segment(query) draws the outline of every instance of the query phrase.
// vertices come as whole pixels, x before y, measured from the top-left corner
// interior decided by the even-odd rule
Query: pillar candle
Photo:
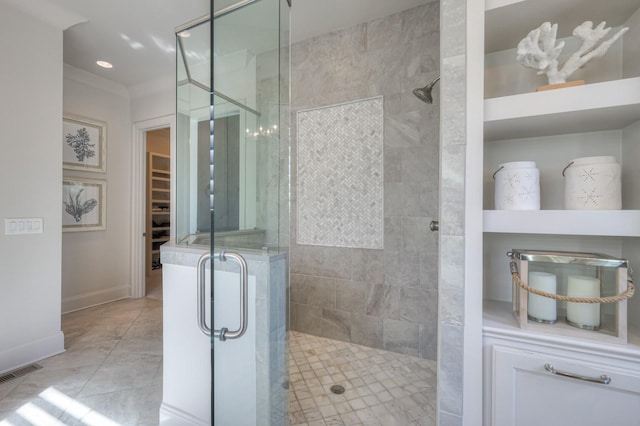
[[[600,327],[600,304],[594,303],[581,303],[567,302],[567,320],[579,326],[596,327]],[[571,297],[594,298],[600,297],[600,279],[586,276],[568,276],[567,296]]]
[[[557,320],[556,300],[541,296],[529,293],[527,307],[528,315],[534,319],[552,322]],[[556,275],[550,273],[533,271],[528,274],[528,285],[537,290],[555,294],[556,292]]]

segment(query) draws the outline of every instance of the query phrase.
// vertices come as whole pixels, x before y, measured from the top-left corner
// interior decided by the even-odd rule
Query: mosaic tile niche
[[[297,244],[373,249],[382,249],[384,232],[383,201],[383,97],[378,97],[298,112],[298,162],[297,173],[298,223]]]

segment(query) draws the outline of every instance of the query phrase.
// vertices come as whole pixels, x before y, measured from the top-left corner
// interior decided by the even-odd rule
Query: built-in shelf
[[[547,21],[558,24],[558,39],[570,36],[574,28],[585,21],[606,21],[608,26],[622,26],[638,7],[637,0],[542,0],[485,0],[485,52],[489,53],[514,48],[527,33]]]
[[[584,334],[584,338],[573,338],[569,339],[565,336],[532,329],[523,329],[518,326],[512,312],[512,302],[489,300],[483,300],[483,332],[484,336],[502,337],[530,342],[544,343],[548,345],[554,345],[571,346],[582,349],[598,349],[612,355],[633,357],[636,361],[640,356],[640,334],[636,328],[629,324],[627,344],[620,344],[604,343],[589,339],[590,331],[574,329],[573,333]]]
[[[640,77],[631,78],[553,90],[487,99],[484,103],[485,120],[484,133],[485,141],[512,139],[618,129],[623,128],[640,119]]]
[[[147,152],[147,159],[148,174],[147,179],[147,210],[150,214],[147,219],[146,231],[148,236],[146,240],[147,247],[146,252],[146,272],[148,276],[153,271],[160,271],[160,253],[158,246],[170,240],[168,235],[159,236],[170,230],[170,212],[169,207],[171,202],[169,198],[162,198],[171,194],[167,182],[170,182],[170,157],[165,155],[152,152]],[[167,210],[155,210],[163,208]],[[163,217],[156,219],[159,216]]]
[[[521,211],[499,210],[484,210],[483,215],[483,232],[498,233],[541,234],[572,235],[640,237],[640,210],[549,210]]]

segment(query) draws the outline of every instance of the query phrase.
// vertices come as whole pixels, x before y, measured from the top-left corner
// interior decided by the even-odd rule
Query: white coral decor
[[[623,28],[606,41],[602,41],[610,31],[611,27],[605,28],[606,22],[601,22],[594,30],[592,21],[586,21],[574,29],[573,35],[582,39],[582,46],[568,58],[563,67],[560,70],[557,59],[565,45],[564,40],[556,44],[557,24],[551,25],[550,21],[546,22],[530,32],[518,45],[517,52],[517,60],[526,67],[538,70],[538,74],[547,74],[549,84],[558,84],[565,83],[570,75],[583,66],[592,59],[602,57],[613,43],[627,31],[628,27]]]

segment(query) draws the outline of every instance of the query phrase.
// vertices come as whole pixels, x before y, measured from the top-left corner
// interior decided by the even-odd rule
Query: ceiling
[[[87,20],[64,30],[64,63],[106,78],[127,87],[130,91],[136,87],[158,80],[166,80],[175,73],[175,28],[209,13],[210,0],[37,0],[39,8],[53,14],[49,8],[61,9],[77,18],[74,22]],[[293,0],[291,15],[291,37],[293,42],[401,11],[434,0]],[[239,1],[235,0],[216,0],[216,10]],[[113,64],[113,69],[103,69],[96,65],[96,60],[104,60]],[[17,7],[26,8],[25,4],[36,1],[11,1]]]

